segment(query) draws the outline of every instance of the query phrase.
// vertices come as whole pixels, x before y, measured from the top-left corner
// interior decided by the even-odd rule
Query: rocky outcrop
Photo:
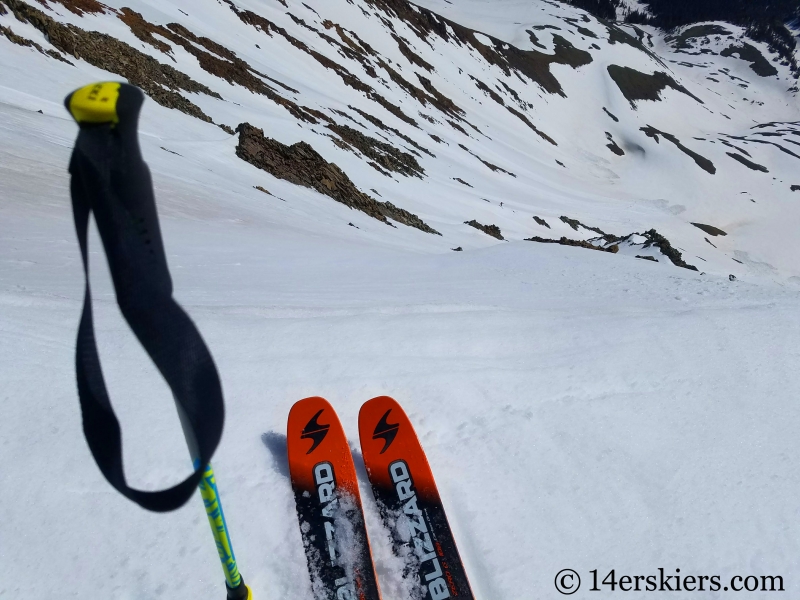
[[[640,128],[647,136],[653,139],[660,144],[659,137],[660,135],[675,145],[678,149],[692,158],[698,166],[710,174],[716,174],[716,168],[712,161],[683,145],[676,136],[659,130],[653,127],[649,126]]]
[[[63,6],[75,14],[81,16],[86,13],[104,13],[108,10],[111,11],[112,9],[96,0],[37,0],[42,4],[48,8],[48,2],[54,2]]]
[[[657,71],[650,75],[631,68],[617,65],[609,65],[606,69],[634,110],[637,108],[635,102],[640,100],[661,101],[661,92],[668,87],[685,94],[702,104],[702,100],[695,96],[684,87],[679,84],[671,77],[664,72]]]
[[[11,42],[17,45],[25,47],[32,47],[42,54],[74,66],[71,62],[65,59],[58,51],[51,49],[46,50],[39,44],[27,38],[15,34],[11,28],[0,25],[0,35],[4,36]],[[0,6],[0,14],[4,14],[5,9],[1,3]]]
[[[388,202],[380,202],[359,190],[349,178],[337,165],[328,162],[306,142],[301,142],[288,146],[264,136],[263,130],[257,128],[248,123],[242,123],[236,128],[240,138],[235,152],[238,157],[278,178],[315,190],[351,208],[361,211],[378,220],[390,225],[389,219],[428,233],[441,235],[422,221],[419,217]]]
[[[464,223],[475,228],[499,240],[504,240],[499,227],[495,225],[484,225],[480,223],[475,220],[471,220]]]
[[[588,241],[574,240],[565,237],[561,237],[559,240],[538,237],[538,235],[530,238],[526,238],[525,241],[532,241],[542,243],[556,244],[568,246],[577,247],[605,252],[612,253],[619,253],[619,245],[604,246],[600,246],[592,244]]]
[[[492,45],[484,45],[474,34],[478,32],[451,21],[427,9],[412,4],[405,0],[367,0],[368,3],[389,17],[404,20],[420,39],[424,41],[431,35],[436,35],[447,41],[466,46],[478,52],[489,64],[499,67],[508,76],[514,71],[525,76],[542,87],[547,92],[564,96],[563,88],[550,70],[551,64],[562,64],[577,68],[592,62],[592,57],[590,53],[574,47],[570,41],[558,35],[553,36],[555,49],[553,55],[533,50],[522,50],[485,34],[481,34],[481,39],[489,39]],[[391,22],[387,18],[384,23]]]
[[[764,166],[747,159],[739,154],[730,152],[726,152],[727,155],[754,171],[759,171],[765,173],[769,173],[768,168]]]
[[[648,240],[643,247],[647,248],[651,246],[656,246],[674,265],[694,271],[698,271],[697,267],[690,265],[683,260],[681,252],[674,248],[666,238],[658,233],[655,229],[651,229],[642,234]]]
[[[86,31],[74,25],[59,23],[39,10],[20,0],[0,0],[0,5],[5,4],[19,21],[30,24],[45,35],[51,45],[61,52],[77,59],[81,59],[96,67],[120,75],[143,90],[155,101],[163,106],[176,109],[207,122],[212,120],[199,107],[180,94],[178,90],[194,93],[201,93],[220,99],[218,94],[179,71],[106,34]]]
[[[726,232],[714,226],[709,225],[700,223],[690,223],[710,235],[715,237],[718,236],[727,236]]]
[[[347,126],[332,124],[327,127],[337,134],[342,142],[351,147],[356,149],[387,171],[399,173],[406,176],[411,176],[422,178],[425,172],[413,155],[399,150],[391,145],[361,133],[357,130]]]

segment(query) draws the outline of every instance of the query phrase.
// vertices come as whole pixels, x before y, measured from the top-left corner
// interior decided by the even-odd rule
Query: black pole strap
[[[182,506],[194,493],[222,435],[224,407],[220,381],[212,358],[195,325],[172,297],[172,285],[162,241],[149,169],[141,156],[137,136],[138,116],[145,97],[138,88],[124,83],[99,83],[76,90],[66,98],[65,105],[80,127],[70,164],[73,214],[86,278],[85,296],[76,345],[76,373],[85,437],[99,468],[110,484],[126,497],[148,510],[166,512]],[[103,377],[94,334],[89,273],[87,233],[90,214],[94,215],[111,272],[118,304],[125,319],[169,386],[196,446],[195,472],[184,481],[168,489],[154,492],[133,489],[126,483],[123,466],[121,430],[110,401]]]

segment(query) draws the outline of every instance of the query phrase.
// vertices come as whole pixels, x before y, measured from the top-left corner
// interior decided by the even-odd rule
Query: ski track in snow
[[[229,102],[190,96],[217,121],[233,125],[248,119],[284,144],[306,139],[368,191],[372,187],[444,233],[441,239],[400,225],[396,230],[327,199],[258,171],[234,157],[235,139],[215,127],[147,101],[141,123],[142,148],[151,167],[176,296],[197,323],[218,364],[227,403],[226,434],[213,462],[240,569],[257,598],[313,599],[285,461],[286,415],[296,399],[319,394],[333,402],[355,449],[358,408],[367,399],[387,393],[404,404],[426,450],[477,598],[512,600],[554,597],[553,578],[562,568],[576,569],[587,584],[590,572],[653,575],[661,567],[696,575],[783,575],[789,598],[800,593],[797,454],[800,408],[797,201],[771,180],[797,169],[791,156],[769,153],[770,176],[764,180],[732,161],[709,188],[702,172],[668,142],[645,139],[637,129],[648,123],[672,133],[722,167],[724,150],[691,140],[700,128],[719,133],[722,123],[680,93],[666,89],[670,103],[640,103],[635,115],[617,126],[600,109],[627,114],[629,103],[588,68],[553,67],[570,102],[527,89],[543,130],[560,139],[558,151],[540,145],[477,89],[447,91],[494,140],[468,141],[473,152],[519,175],[518,180],[482,172],[473,157],[454,154],[463,138],[449,129],[449,147],[423,141],[443,162],[421,159],[431,181],[389,180],[288,117],[284,110],[206,74],[178,47],[174,53],[182,71],[220,91]],[[222,598],[225,583],[198,498],[169,516],[145,513],[121,497],[101,478],[83,439],[74,375],[74,340],[84,292],[80,256],[73,229],[66,168],[76,128],[59,103],[69,90],[110,75],[81,62],[70,68],[0,38],[0,396],[1,557],[0,598]],[[150,489],[166,487],[188,474],[190,466],[170,395],[118,313],[98,237],[89,241],[96,328],[106,380],[123,429],[126,472],[132,485]],[[139,0],[125,4],[157,23],[177,20],[233,48],[252,65],[299,89],[302,103],[326,105],[340,80],[306,62],[282,63],[251,49],[257,43],[274,51],[284,43],[242,25],[223,4],[205,3],[206,16],[189,0],[161,3]],[[675,240],[704,274],[624,256],[521,241],[531,235],[581,237],[557,218],[563,214],[622,235],[647,222]],[[558,21],[549,12],[578,10],[532,2],[426,1],[419,4],[509,43],[528,43],[525,23]],[[402,579],[356,452],[367,523],[385,600],[406,600],[411,589]],[[159,59],[120,22],[100,16],[78,17],[52,2],[65,22],[112,33]],[[399,62],[402,56],[365,25],[356,5],[337,2],[338,21]],[[757,122],[797,119],[797,107],[779,103],[783,88],[770,80],[757,90],[768,101]],[[647,145],[648,159],[614,165],[603,131]],[[458,65],[477,65],[454,49],[439,45],[424,56],[454,83]],[[693,258],[711,248],[691,220],[736,227],[705,264]],[[265,14],[310,44],[313,35],[294,25],[277,2],[238,2]],[[655,68],[620,44],[604,49],[603,61]],[[462,224],[466,217],[500,225],[510,242],[502,243]],[[602,140],[585,140],[577,116],[591,110]],[[0,23],[44,44],[42,35],[5,14]],[[740,112],[726,133],[747,133],[753,119]],[[675,598],[728,598],[735,594],[673,592]],[[574,161],[568,176],[553,167],[554,155]],[[691,70],[666,63],[698,92]],[[420,133],[386,118],[388,123],[423,143]],[[320,0],[307,1],[324,16],[335,12]],[[547,218],[554,231],[535,226],[533,214]],[[294,12],[313,22],[301,3],[289,2]],[[451,181],[456,176],[482,187],[471,190]],[[737,76],[752,78],[747,63],[740,61]],[[251,188],[263,184],[284,203]],[[745,185],[758,204],[738,198]],[[375,112],[354,94],[347,102]]]

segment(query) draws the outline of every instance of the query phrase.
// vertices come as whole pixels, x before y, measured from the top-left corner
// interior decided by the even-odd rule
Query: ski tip
[[[359,414],[359,421],[365,418],[369,418],[369,414],[383,410],[391,409],[406,415],[400,404],[393,398],[389,396],[378,396],[369,400],[362,405]]]
[[[358,497],[357,479],[348,441],[336,411],[327,400],[321,397],[309,397],[295,403],[290,411],[287,426],[287,446],[290,474],[293,486],[297,489],[307,490],[316,489],[314,482],[314,469],[324,463],[330,463],[341,481],[339,487],[346,490],[354,497]]]

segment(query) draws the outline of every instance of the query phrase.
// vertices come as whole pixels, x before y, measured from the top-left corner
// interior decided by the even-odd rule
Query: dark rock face
[[[55,2],[63,6],[75,14],[81,16],[85,13],[104,13],[108,7],[96,0],[49,0],[51,2]],[[38,0],[40,3],[47,7],[48,5],[48,0]]]
[[[347,126],[332,124],[327,128],[336,133],[344,143],[359,150],[362,154],[370,159],[387,171],[395,172],[407,176],[413,176],[421,178],[425,172],[413,155],[399,150],[389,144],[363,134],[357,130]]]
[[[561,220],[577,231],[584,229],[598,233],[600,237],[587,240],[576,240],[565,237],[558,239],[552,239],[535,236],[525,240],[543,243],[556,244],[595,250],[617,254],[620,250],[620,244],[627,242],[632,245],[641,245],[637,244],[631,244],[631,237],[636,236],[642,236],[646,240],[641,246],[642,250],[654,246],[675,265],[690,270],[699,271],[696,267],[690,265],[683,260],[681,252],[674,248],[666,238],[653,229],[640,233],[635,233],[620,237],[603,232],[600,228],[586,226],[577,220],[562,215]],[[659,262],[656,258],[643,256],[636,257]],[[538,218],[534,217],[539,222]]]
[[[681,143],[676,136],[659,130],[651,126],[640,128],[648,137],[655,139],[658,144],[660,135],[675,145],[680,150],[692,158],[698,166],[707,172],[712,175],[716,173],[716,168],[712,161],[688,148]]]
[[[469,225],[499,240],[504,240],[499,227],[495,225],[484,225],[480,223],[475,220],[467,221],[466,220],[465,224]]]
[[[618,156],[624,156],[625,154],[624,150],[618,146],[616,142],[613,138],[613,136],[610,132],[606,132],[606,137],[610,143],[606,145],[611,151]]]
[[[451,21],[425,8],[414,6],[406,0],[365,0],[369,4],[386,15],[405,21],[421,40],[426,41],[428,36],[435,35],[447,41],[453,41],[457,44],[471,47],[492,65],[499,67],[508,76],[513,70],[524,75],[550,93],[565,95],[560,83],[550,71],[550,64],[562,64],[577,68],[592,62],[592,54],[574,47],[570,41],[558,35],[554,36],[555,48],[554,54],[547,54],[536,51],[524,51],[486,34],[483,37],[491,39],[491,47],[482,43],[475,36],[475,31]]]
[[[336,165],[328,162],[307,143],[301,142],[288,146],[264,136],[263,131],[247,123],[242,123],[236,128],[239,135],[239,142],[236,151],[238,157],[278,178],[315,190],[351,208],[357,209],[382,222],[391,224],[388,219],[419,229],[427,233],[441,235],[423,222],[419,217],[388,202],[380,202],[360,191],[344,172]]]
[[[765,173],[769,173],[769,170],[764,166],[749,160],[740,154],[728,152],[726,154],[740,163],[744,165],[750,169],[754,171],[759,171]]]
[[[64,58],[62,54],[55,50],[51,49],[46,50],[39,44],[27,38],[15,34],[11,28],[0,25],[0,35],[4,36],[11,42],[17,45],[34,48],[40,53],[68,64],[72,65],[74,64]],[[0,3],[0,14],[5,14],[6,8]]]
[[[724,57],[735,56],[747,62],[750,62],[752,70],[758,75],[764,77],[774,76],[778,74],[778,70],[753,46],[747,43],[743,43],[739,45],[732,45],[724,50],[720,54]]]
[[[651,75],[643,73],[631,68],[614,65],[608,65],[608,72],[632,107],[636,108],[635,102],[639,100],[660,101],[662,92],[667,86],[691,97],[703,105],[703,102],[678,83],[671,77],[663,72],[657,71]]]
[[[688,41],[698,38],[721,35],[729,35],[732,33],[722,26],[707,24],[690,27],[684,31],[674,39],[677,49],[688,49],[692,47]],[[672,41],[674,38],[667,38],[667,41]]]
[[[545,227],[549,229],[551,229],[550,225],[543,219],[537,216],[533,216],[533,218],[537,223],[538,224]]]
[[[649,240],[644,246],[646,248],[652,246],[658,247],[662,254],[668,257],[674,265],[694,271],[699,271],[696,267],[689,264],[683,260],[681,252],[674,248],[666,238],[658,233],[654,228],[641,234]]]
[[[698,223],[691,223],[696,227],[707,233],[712,236],[727,236],[726,232],[716,227],[710,225]]]

